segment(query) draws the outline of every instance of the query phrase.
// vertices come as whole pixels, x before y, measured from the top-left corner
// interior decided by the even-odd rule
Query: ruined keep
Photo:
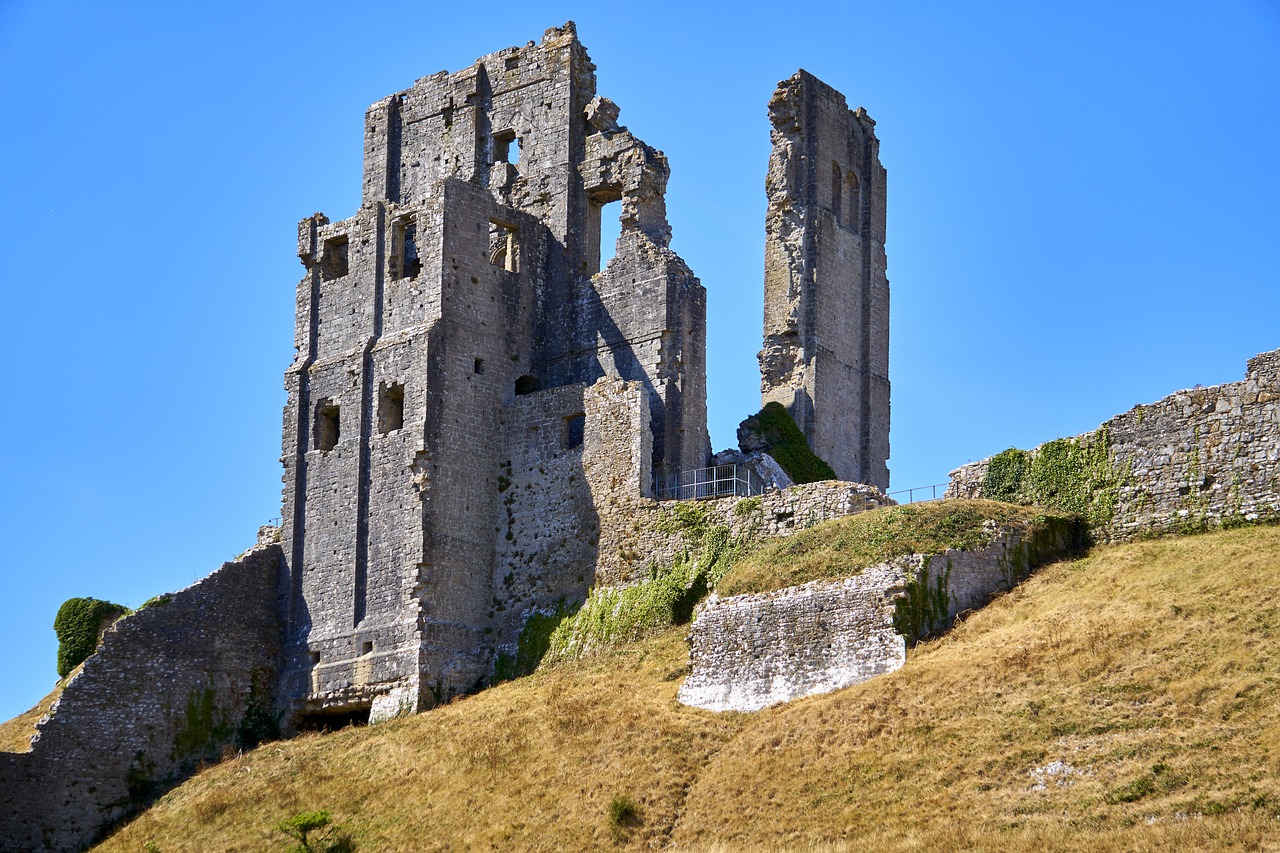
[[[443,692],[471,689],[488,674],[502,490],[512,460],[582,451],[586,424],[603,416],[590,405],[614,406],[604,419],[636,424],[648,451],[629,472],[636,494],[650,494],[653,477],[705,465],[710,452],[706,426],[705,290],[670,245],[664,197],[669,171],[665,157],[617,124],[618,107],[595,92],[594,67],[571,25],[548,30],[541,43],[499,51],[454,74],[439,72],[373,105],[366,115],[363,200],[357,215],[334,224],[319,213],[299,224],[299,255],[308,270],[297,290],[297,358],[286,374],[283,537],[287,577],[285,694],[308,697],[306,711],[359,712],[373,703],[418,709]],[[622,229],[614,259],[600,271],[600,210],[620,199]],[[598,381],[631,382],[617,395],[587,393]],[[560,496],[568,508],[592,497],[570,492]]]
[[[762,377],[762,403],[779,402],[790,411],[815,453],[829,463],[839,479],[888,488],[890,386],[888,377],[889,285],[886,275],[886,173],[880,162],[874,122],[861,107],[851,112],[843,95],[803,70],[778,85],[769,105],[773,146],[768,168],[765,266],[764,344],[759,356]]]

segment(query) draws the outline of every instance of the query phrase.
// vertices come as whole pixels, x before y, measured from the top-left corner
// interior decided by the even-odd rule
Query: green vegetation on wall
[[[128,608],[121,605],[92,598],[78,598],[70,598],[61,605],[56,615],[53,626],[59,641],[57,660],[57,670],[59,677],[64,678],[76,667],[86,660],[96,649],[100,633],[105,626],[115,619],[129,612]]]
[[[836,479],[836,475],[830,465],[813,453],[805,437],[785,407],[776,402],[769,402],[757,414],[746,419],[741,426],[760,435],[767,443],[766,451],[797,484]]]
[[[983,483],[983,497],[1011,503],[1031,504],[1078,515],[1088,521],[1091,526],[1104,526],[1110,522],[1115,511],[1117,478],[1113,474],[1109,461],[1110,440],[1108,428],[1104,425],[1089,436],[1051,441],[1030,452],[1011,448],[991,458]]]
[[[697,604],[711,592],[747,546],[733,538],[727,526],[712,523],[707,506],[697,503],[675,503],[656,524],[659,530],[683,537],[689,549],[667,566],[650,565],[648,578],[628,587],[594,587],[580,607],[567,607],[563,601],[553,611],[530,614],[520,634],[515,654],[500,654],[494,665],[493,684],[531,673],[543,662],[576,659],[603,647],[637,640],[665,627],[688,623]]]
[[[930,560],[926,560],[925,565],[917,576],[907,580],[905,594],[894,602],[893,628],[910,643],[949,626],[950,622],[950,602],[949,588],[951,569],[949,561],[943,571],[934,575],[931,583]]]

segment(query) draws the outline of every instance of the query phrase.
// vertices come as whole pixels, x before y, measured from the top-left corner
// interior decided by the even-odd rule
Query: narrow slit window
[[[380,434],[386,435],[403,427],[404,419],[404,402],[405,394],[403,385],[398,383],[384,384],[380,387],[378,417]]]
[[[519,272],[519,255],[518,230],[515,226],[495,220],[490,220],[489,237],[490,252],[489,257],[490,262],[494,265],[511,272]]]
[[[585,425],[585,413],[579,413],[565,418],[564,429],[563,448],[571,450],[583,446]]]
[[[406,218],[397,222],[393,238],[393,255],[396,265],[393,271],[393,277],[399,279],[416,279],[421,271],[421,263],[416,242],[416,221],[412,218]]]
[[[343,235],[324,241],[321,261],[322,275],[325,280],[330,280],[346,276],[349,271],[349,261],[348,257],[349,241],[347,235]]]
[[[320,401],[316,409],[313,440],[315,449],[325,452],[332,450],[338,443],[340,435],[340,410],[339,406],[326,399]]]

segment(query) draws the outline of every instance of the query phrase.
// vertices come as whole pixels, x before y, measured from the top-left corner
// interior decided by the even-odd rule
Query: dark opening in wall
[[[523,375],[516,380],[515,385],[515,395],[521,395],[528,394],[540,390],[540,382],[534,377],[530,375]]]
[[[351,726],[363,726],[369,723],[371,707],[364,707],[338,711],[301,714],[297,717],[297,727],[300,732],[332,732]]]
[[[489,260],[493,264],[511,272],[519,272],[519,249],[517,237],[519,231],[515,226],[495,220],[490,220],[489,240],[490,248]]]
[[[315,416],[313,440],[313,448],[322,451],[328,451],[333,449],[339,441],[340,429],[340,407],[327,399],[323,399],[317,404]]]
[[[346,276],[349,270],[348,259],[349,240],[346,234],[328,239],[324,242],[321,263],[322,276],[326,281]]]
[[[483,374],[485,369],[484,366],[484,360],[480,358],[476,358],[474,361],[474,373],[478,375]]]
[[[374,643],[371,641],[363,641],[361,649],[361,655],[367,655],[372,653],[374,649]]]
[[[507,130],[494,134],[493,140],[494,150],[494,163],[506,163],[514,165],[519,165],[521,153],[521,142],[513,130]]]
[[[383,436],[402,428],[404,420],[404,402],[405,394],[403,385],[398,383],[383,383],[380,387],[378,414],[379,431]]]
[[[392,257],[393,261],[392,277],[398,279],[416,279],[421,270],[421,264],[416,243],[416,221],[410,216],[397,221],[393,233]]]
[[[584,413],[579,413],[565,418],[563,444],[564,449],[575,449],[582,446],[584,439],[585,417]]]

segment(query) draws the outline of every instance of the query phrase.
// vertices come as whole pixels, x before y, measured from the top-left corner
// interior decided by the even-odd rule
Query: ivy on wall
[[[1030,452],[1011,448],[991,458],[983,481],[982,492],[984,497],[1005,502],[1041,506],[1077,515],[1087,520],[1091,526],[1104,526],[1112,520],[1116,504],[1118,479],[1113,472],[1109,461],[1110,441],[1108,428],[1105,424],[1091,435],[1051,441]]]
[[[53,626],[59,641],[57,657],[57,670],[60,678],[64,678],[74,669],[86,660],[96,649],[101,632],[117,618],[129,613],[129,609],[121,605],[93,598],[76,597],[67,600],[60,607],[56,615]]]

